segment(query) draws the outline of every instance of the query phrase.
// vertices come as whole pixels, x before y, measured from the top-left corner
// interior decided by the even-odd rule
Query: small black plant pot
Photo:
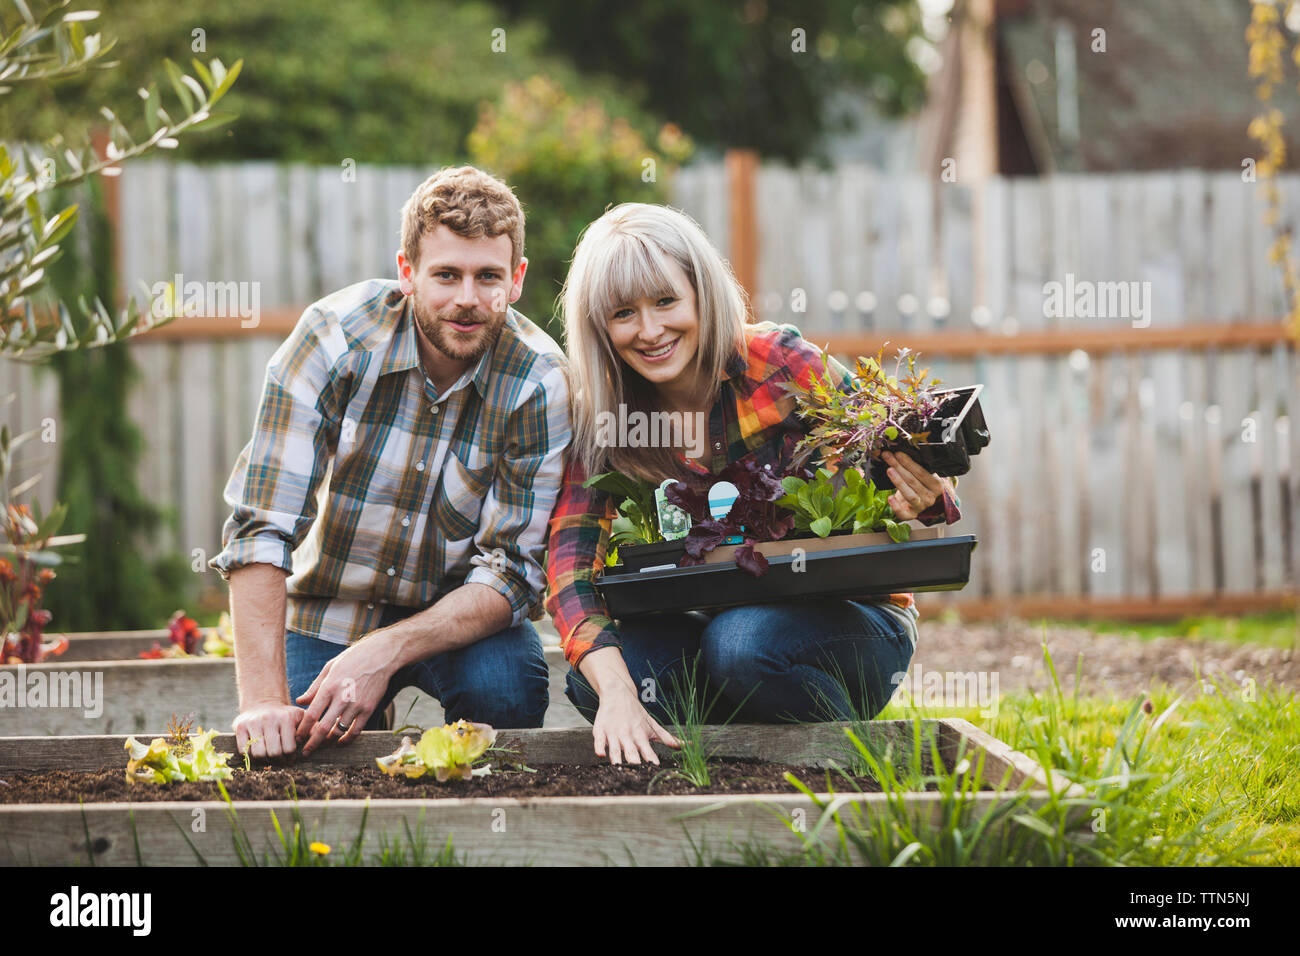
[[[647,568],[668,565],[676,566],[685,554],[684,540],[676,540],[647,544],[623,545],[618,548],[619,568],[623,573],[638,573]]]
[[[928,471],[940,477],[960,476],[970,472],[970,457],[977,454],[990,443],[990,433],[979,402],[983,384],[940,390],[938,394],[948,394],[937,415],[913,428],[906,421],[903,426],[915,433],[928,432],[936,440],[921,442],[902,440],[886,443],[882,450],[905,453]],[[870,477],[878,488],[888,489],[896,486],[889,478],[884,461],[876,457],[872,462]]]

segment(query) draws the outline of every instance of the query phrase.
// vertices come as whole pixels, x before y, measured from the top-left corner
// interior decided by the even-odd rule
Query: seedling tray
[[[896,544],[883,535],[872,535],[870,543],[860,543],[861,536],[846,536],[837,548],[834,539],[795,539],[763,545],[770,565],[766,573],[757,579],[724,557],[706,565],[630,571],[625,564],[606,570],[598,586],[611,615],[616,618],[798,600],[868,597],[899,592],[958,590],[969,582],[971,554],[978,542],[975,535],[923,538]],[[793,550],[802,547],[805,553],[798,555]]]
[[[932,441],[914,443],[901,440],[885,444],[886,449],[907,454],[930,473],[943,477],[952,477],[967,474],[971,467],[970,457],[977,454],[990,443],[990,433],[979,401],[984,385],[977,385],[937,391],[949,396],[942,407],[941,412],[918,430],[930,429]],[[878,488],[894,488],[894,484],[889,478],[883,463],[878,460],[873,463],[871,478]]]
[[[245,801],[202,800],[119,803],[31,803],[0,805],[0,865],[238,865],[235,835],[241,833],[244,848],[262,863],[280,848],[272,815],[291,832],[296,811],[309,839],[329,844],[338,855],[362,834],[367,861],[384,845],[404,845],[413,833],[433,853],[450,841],[471,863],[567,865],[629,864],[680,865],[694,861],[696,848],[725,855],[754,840],[780,851],[798,850],[802,839],[834,840],[834,826],[813,832],[822,811],[814,799],[800,793],[752,795],[461,797],[451,783],[444,798]],[[909,753],[919,729],[926,753],[933,738],[945,768],[966,759],[977,768],[983,759],[982,788],[967,795],[977,818],[1008,799],[1024,799],[1027,810],[1042,805],[1050,788],[1073,796],[1078,789],[1057,776],[1053,781],[1038,763],[959,718],[873,722],[870,731],[875,744],[890,742],[895,753]],[[704,727],[705,739],[716,755],[814,768],[843,759],[848,743],[841,724]],[[20,772],[125,769],[124,736],[0,739],[0,779]],[[590,728],[503,731],[498,741],[526,765],[596,764]],[[863,793],[838,787],[845,805],[859,808],[867,821],[890,810],[888,800],[902,800],[912,819],[937,822],[951,810],[939,792]],[[349,747],[326,747],[292,765],[304,770],[372,766],[374,758],[393,751],[397,740],[390,734],[368,731]],[[234,750],[233,737],[216,738],[218,751]],[[992,826],[1016,825],[1005,818]]]

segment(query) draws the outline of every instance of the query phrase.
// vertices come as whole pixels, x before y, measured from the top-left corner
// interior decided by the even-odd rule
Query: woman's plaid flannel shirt
[[[840,364],[803,339],[795,327],[763,323],[746,327],[748,359],[738,353],[729,365],[721,393],[710,413],[706,453],[703,459],[712,475],[740,457],[753,456],[758,464],[783,472],[808,426],[797,416],[797,401],[781,386],[792,381],[806,388],[813,374],[822,375],[827,361],[832,371],[847,381],[851,374]],[[611,619],[595,584],[604,566],[607,548],[617,504],[608,493],[582,487],[587,476],[576,459],[569,457],[558,502],[550,520],[547,561],[548,591],[546,606],[559,631],[566,659],[574,667],[591,649],[620,644],[617,626]],[[923,524],[952,523],[960,519],[960,502],[953,490],[917,517]],[[903,608],[914,605],[912,593],[889,594],[886,600]],[[688,461],[689,466],[702,473],[704,469]]]

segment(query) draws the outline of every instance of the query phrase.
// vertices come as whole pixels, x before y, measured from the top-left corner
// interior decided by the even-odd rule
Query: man
[[[311,306],[270,361],[252,439],[241,454],[223,494],[233,510],[223,529],[223,551],[209,563],[230,583],[240,709],[234,724],[239,749],[261,757],[311,751],[327,740],[348,744],[365,728],[382,726],[382,711],[402,687],[414,684],[441,701],[449,721],[465,718],[502,727],[541,727],[548,697],[547,665],[529,615],[540,601],[545,530],[558,490],[570,426],[563,354],[552,339],[507,304],[519,299],[526,268],[523,212],[509,186],[471,166],[439,170],[417,189],[403,208],[397,280],[370,280],[336,292]]]

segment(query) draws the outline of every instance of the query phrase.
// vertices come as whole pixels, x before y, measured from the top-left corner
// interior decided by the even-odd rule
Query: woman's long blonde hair
[[[666,265],[671,259],[686,273],[695,291],[700,341],[694,360],[695,373],[711,386],[709,394],[716,397],[734,354],[745,354],[746,295],[726,262],[694,219],[671,207],[629,202],[610,209],[586,228],[579,242],[561,295],[572,398],[573,438],[571,449],[589,476],[610,469],[655,482],[682,474],[683,469],[672,449],[601,446],[596,428],[603,412],[619,416],[619,407],[648,414],[657,410],[653,387],[615,353],[606,326],[614,310],[643,298],[655,299],[676,293]]]

